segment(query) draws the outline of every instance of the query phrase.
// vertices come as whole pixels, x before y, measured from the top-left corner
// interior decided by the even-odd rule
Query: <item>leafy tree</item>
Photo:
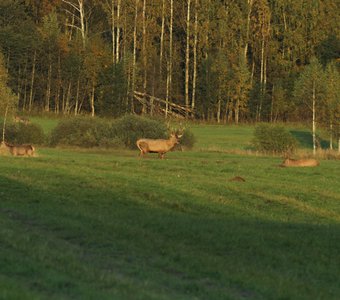
[[[315,57],[311,60],[310,64],[305,67],[300,76],[296,82],[294,93],[296,98],[312,113],[312,124],[313,146],[313,154],[316,155],[316,134],[317,114],[322,106],[322,102],[324,98],[324,74],[322,66]]]
[[[13,114],[16,109],[18,100],[17,98],[7,84],[8,82],[8,74],[5,65],[3,56],[1,52],[0,53],[0,112],[4,119],[2,131],[2,141],[5,141],[5,130],[7,118],[8,116]]]
[[[324,122],[329,122],[325,126],[329,126],[330,138],[330,148],[333,149],[333,136],[336,135],[340,138],[340,75],[335,63],[333,61],[327,65],[325,72],[325,90],[326,112]],[[340,151],[340,145],[339,148]]]

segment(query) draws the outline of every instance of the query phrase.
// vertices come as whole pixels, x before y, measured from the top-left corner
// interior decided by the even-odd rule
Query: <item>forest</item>
[[[6,74],[6,85],[11,91],[15,108],[24,114],[39,113],[71,115],[84,114],[115,117],[130,113],[171,116],[222,123],[307,121],[327,128],[338,135],[340,124],[340,5],[338,1],[328,0],[0,0],[0,45],[2,74]],[[2,103],[6,99],[2,86]]]

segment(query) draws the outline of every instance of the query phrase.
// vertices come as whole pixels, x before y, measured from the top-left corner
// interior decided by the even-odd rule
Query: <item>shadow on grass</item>
[[[303,130],[290,130],[290,132],[293,136],[299,143],[302,148],[307,148],[312,149],[313,147],[313,141],[312,132]],[[319,146],[323,149],[327,149],[329,145],[329,143],[328,141],[323,139],[319,136],[317,136],[317,140],[319,144]]]
[[[241,210],[229,208],[219,214],[209,206],[204,209],[191,200],[192,195],[159,186],[157,193],[147,189],[138,191],[138,198],[124,187],[106,188],[96,188],[95,195],[86,181],[82,187],[76,188],[75,177],[64,178],[64,185],[55,190],[54,186],[45,185],[43,189],[35,189],[20,182],[0,176],[1,193],[0,212],[2,247],[0,247],[0,256],[7,258],[1,263],[2,275],[9,284],[1,287],[6,288],[12,284],[23,289],[23,293],[40,298],[48,298],[51,294],[60,299],[262,299],[336,299],[336,295],[340,293],[338,260],[340,243],[338,238],[339,224],[316,225],[270,222],[253,217]]]

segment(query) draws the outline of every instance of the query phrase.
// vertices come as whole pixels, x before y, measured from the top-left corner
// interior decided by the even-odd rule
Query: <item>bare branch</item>
[[[79,12],[80,12],[80,8],[79,8],[73,3],[66,0],[62,0],[63,2],[71,6],[76,10]]]

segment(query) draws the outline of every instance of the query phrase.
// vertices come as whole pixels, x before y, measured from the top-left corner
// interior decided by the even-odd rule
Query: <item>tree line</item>
[[[7,83],[17,97],[17,106],[20,111],[29,112],[41,111],[59,114],[78,114],[83,113],[105,116],[118,116],[128,113],[154,114],[157,110],[153,99],[164,99],[165,106],[162,112],[167,116],[171,110],[170,102],[188,108],[185,117],[211,121],[234,123],[260,121],[284,121],[309,120],[325,126],[335,133],[339,133],[340,106],[339,102],[340,22],[340,3],[332,0],[42,0],[2,0],[0,4],[0,48],[8,78]],[[149,96],[152,106],[146,106],[135,100],[135,92]]]

